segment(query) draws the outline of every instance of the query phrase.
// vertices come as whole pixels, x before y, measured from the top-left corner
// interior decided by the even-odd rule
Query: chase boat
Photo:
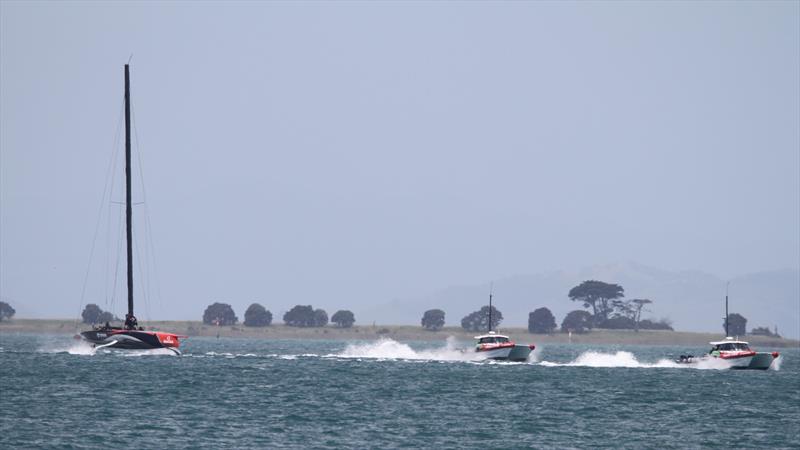
[[[724,325],[726,336],[725,340],[708,343],[713,346],[708,354],[697,357],[693,355],[681,355],[675,362],[681,364],[695,364],[715,358],[727,362],[730,369],[751,369],[764,370],[769,369],[774,361],[780,356],[778,352],[757,352],[751,349],[748,342],[736,339],[730,337],[729,326],[728,299],[727,286],[726,288]]]
[[[531,351],[535,349],[535,345],[520,345],[516,344],[507,336],[498,334],[493,331],[489,331],[486,335],[475,336],[477,342],[475,351],[480,354],[484,359],[499,360],[522,362],[527,361]]]
[[[708,354],[697,357],[693,355],[681,355],[675,362],[685,364],[696,364],[711,358],[717,358],[727,362],[731,369],[751,369],[764,370],[769,369],[775,359],[780,356],[778,352],[757,352],[751,349],[748,342],[735,339],[731,337],[727,337],[722,341],[709,342],[712,347]]]
[[[489,330],[487,334],[475,336],[477,341],[475,351],[483,359],[522,362],[527,361],[531,351],[535,349],[535,345],[517,345],[507,336],[498,334],[492,330],[492,291],[490,287],[488,317]]]

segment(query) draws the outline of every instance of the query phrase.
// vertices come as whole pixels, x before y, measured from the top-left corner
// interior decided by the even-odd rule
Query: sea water
[[[536,349],[528,363],[477,362],[468,342],[398,342],[391,340],[355,342],[191,338],[184,341],[182,357],[163,351],[96,350],[65,335],[0,334],[0,447],[5,448],[344,448],[576,448],[599,447],[628,448],[800,448],[800,350],[783,348],[777,371],[732,371],[713,365],[692,368],[672,362],[680,353],[701,354],[704,349],[656,346],[544,345]]]

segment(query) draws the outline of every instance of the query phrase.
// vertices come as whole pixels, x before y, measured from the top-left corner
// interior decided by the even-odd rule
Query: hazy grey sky
[[[154,318],[197,318],[211,301],[230,301],[241,317],[246,306],[257,299],[277,313],[298,302],[334,309],[381,303],[458,284],[480,283],[510,275],[628,260],[669,269],[700,269],[723,277],[800,265],[800,2],[764,2],[298,3],[0,2],[0,295],[29,316],[76,317],[108,164],[113,150],[122,100],[123,66],[131,54],[132,90],[138,146],[141,150],[162,302],[150,305]],[[91,274],[86,301],[104,304],[103,281]]]

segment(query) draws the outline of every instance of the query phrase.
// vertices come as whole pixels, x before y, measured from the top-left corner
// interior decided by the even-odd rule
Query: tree
[[[465,330],[472,331],[490,331],[490,329],[496,329],[503,319],[502,313],[493,306],[491,307],[492,315],[491,313],[491,327],[489,323],[489,306],[484,306],[478,311],[476,311],[462,318],[461,325]]]
[[[445,311],[438,309],[426,310],[421,320],[421,324],[426,330],[433,331],[438,331],[444,326],[445,322]]]
[[[5,302],[0,301],[0,322],[5,319],[9,319],[14,316],[16,312],[13,307],[9,304]]]
[[[208,325],[227,326],[236,324],[238,320],[230,304],[216,302],[207,307],[203,315],[203,323]]]
[[[548,334],[553,332],[557,327],[556,320],[549,308],[543,307],[533,311],[529,314],[528,331],[531,333]]]
[[[269,326],[271,323],[273,318],[272,313],[264,308],[261,304],[253,303],[247,309],[244,316],[244,325],[250,327],[260,327]]]
[[[95,304],[87,304],[81,314],[83,323],[89,324],[93,324],[100,323],[100,317],[103,312],[99,306]]]
[[[636,327],[636,323],[632,318],[620,315],[618,315],[613,317],[606,320],[599,324],[598,328],[611,329],[633,329]]]
[[[110,312],[104,311],[96,304],[88,304],[84,309],[81,315],[82,315],[83,323],[90,324],[106,323],[120,320]]]
[[[317,309],[313,311],[313,326],[318,327],[323,327],[327,325],[328,321],[328,316],[325,310],[321,309]]]
[[[355,321],[354,315],[351,311],[347,310],[338,310],[331,318],[331,322],[342,328],[351,328]]]
[[[568,295],[571,300],[583,302],[584,308],[592,307],[595,324],[600,324],[609,318],[609,315],[612,311],[612,306],[609,301],[619,298],[624,297],[624,290],[621,286],[594,280],[588,280],[571,289]]]
[[[747,319],[741,315],[737,313],[731,313],[728,317],[728,332],[729,336],[746,336],[746,327]],[[723,328],[725,325],[723,322]]]
[[[782,337],[777,333],[777,329],[774,333],[767,327],[756,327],[751,330],[750,334],[755,336],[756,335],[781,338],[779,337]]]
[[[611,305],[613,312],[613,316],[596,325],[600,328],[613,329],[633,329],[638,332],[641,319],[641,314],[645,305],[653,303],[648,299],[632,299],[630,300],[612,300]]]
[[[611,300],[612,318],[617,317],[629,318],[633,321],[636,313],[635,310],[635,305],[629,300],[618,300]]]
[[[561,332],[566,332],[585,333],[593,327],[593,316],[586,311],[580,310],[575,310],[570,312],[569,312],[562,322],[561,327]]]
[[[674,331],[673,327],[671,326],[671,322],[667,319],[662,319],[658,322],[654,322],[648,319],[640,321],[639,325],[640,329],[653,330],[663,330]]]
[[[641,315],[644,305],[653,303],[652,300],[646,299],[632,299],[631,301],[633,304],[634,311],[635,331],[639,332],[638,331],[640,327]]]
[[[315,326],[314,310],[311,305],[296,305],[289,311],[284,314],[283,319],[284,323],[288,326],[299,327],[311,327]]]
[[[109,322],[118,321],[118,319],[110,312],[106,311],[102,311],[99,316],[98,319],[98,323],[105,323]]]

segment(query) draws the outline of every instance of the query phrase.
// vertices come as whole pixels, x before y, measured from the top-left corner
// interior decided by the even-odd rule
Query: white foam
[[[468,361],[476,359],[475,353],[458,347],[455,339],[451,336],[447,340],[444,347],[420,350],[415,350],[408,345],[388,338],[383,338],[375,342],[354,344],[350,344],[340,353],[333,355],[325,355],[343,358],[365,358],[383,360],[397,359],[408,360],[447,361]]]
[[[581,354],[573,361],[566,363],[558,363],[546,361],[542,361],[540,365],[548,367],[560,367],[564,366],[573,367],[585,367],[608,368],[620,367],[623,368],[680,368],[711,369],[720,370],[730,368],[730,364],[723,360],[715,358],[703,358],[692,364],[681,364],[668,359],[661,359],[653,363],[644,363],[639,361],[631,352],[625,351],[618,351],[614,353],[606,353],[594,351],[588,351]]]
[[[96,354],[96,349],[88,342],[82,340],[78,341],[74,341],[70,346],[57,346],[39,349],[38,351],[45,353],[68,353],[72,355],[83,355],[90,356]]]
[[[541,353],[542,351],[540,346],[536,346],[532,352],[530,354],[528,358],[528,362],[531,363],[536,363],[540,361],[541,359]]]
[[[176,353],[169,349],[164,348],[141,350],[130,350],[120,349],[104,346],[95,347],[90,343],[83,340],[73,342],[70,346],[58,346],[40,349],[39,352],[50,353],[67,353],[71,355],[88,356],[93,356],[99,354],[109,355],[109,354],[127,357],[152,356],[176,356]]]
[[[127,357],[157,356],[178,356],[175,352],[167,348],[155,348],[157,349],[136,350],[104,349],[103,350],[109,353],[119,354],[119,355]]]
[[[93,355],[96,353],[96,349],[92,345],[85,341],[77,341],[65,351],[72,355]]]
[[[774,359],[770,366],[768,370],[772,370],[779,371],[783,360],[783,356],[779,355],[778,357]]]

